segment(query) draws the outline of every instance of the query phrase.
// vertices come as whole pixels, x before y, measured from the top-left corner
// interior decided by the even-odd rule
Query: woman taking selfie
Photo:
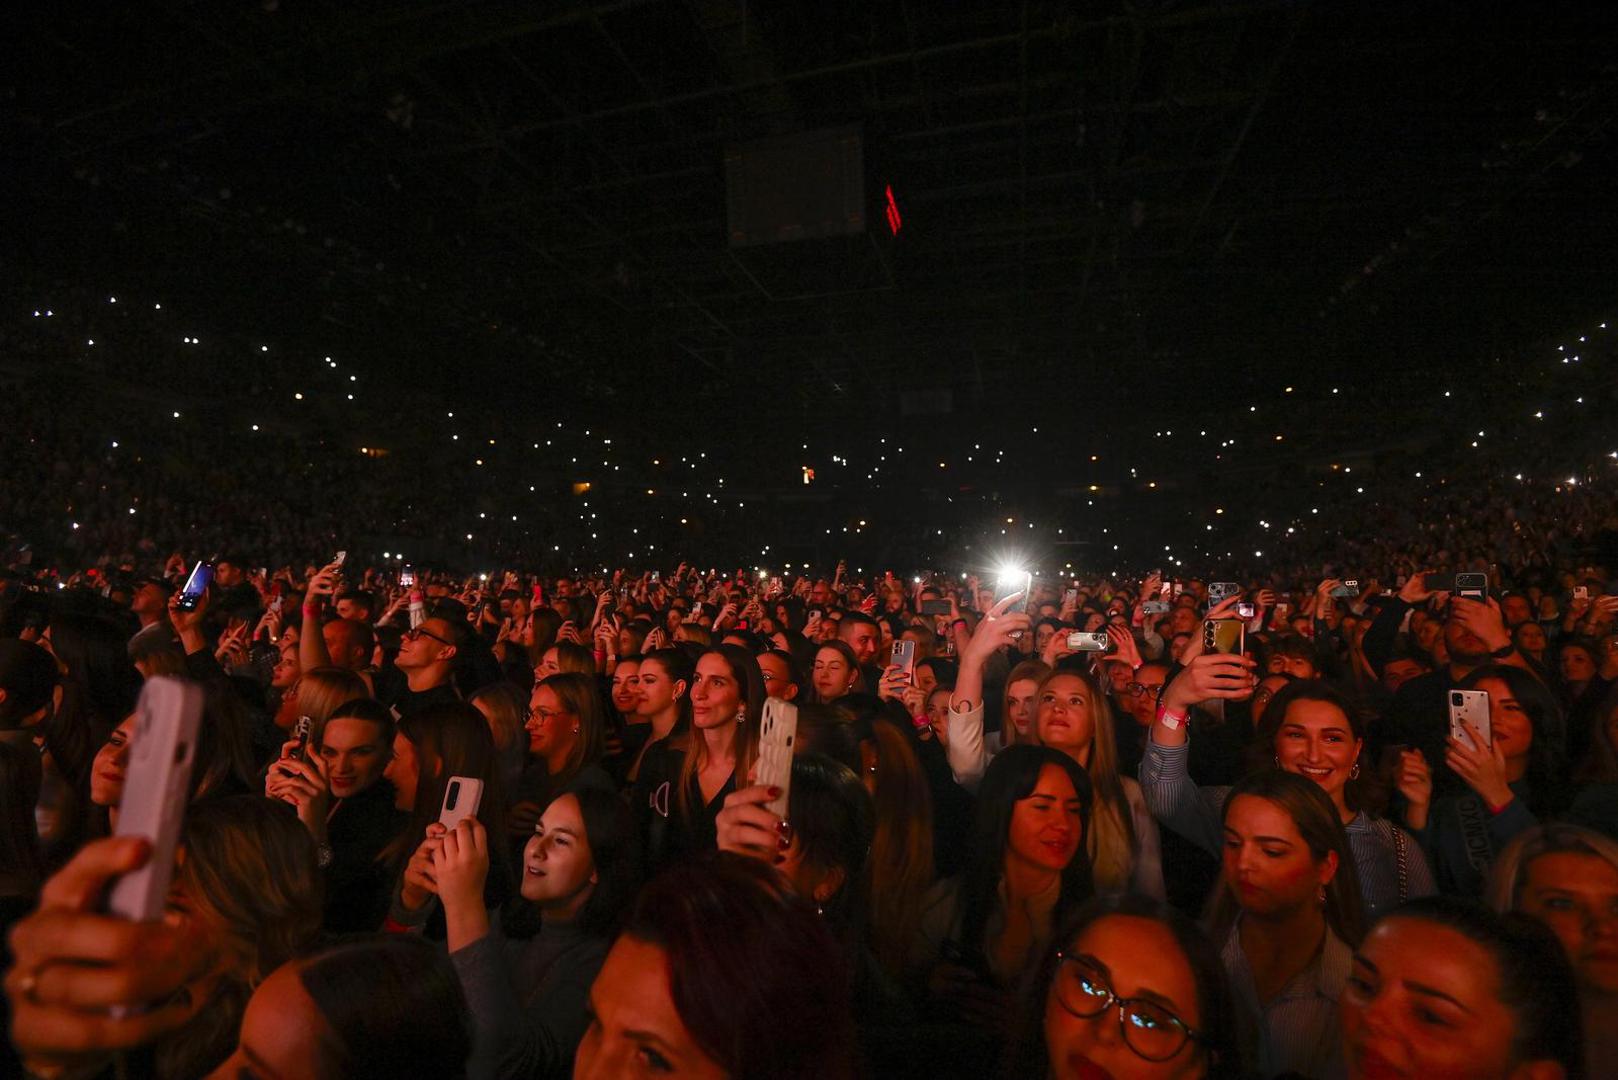
[[[520,897],[539,912],[541,931],[527,942],[507,942],[491,925],[491,914],[484,904],[484,887],[489,867],[489,835],[471,818],[447,833],[435,823],[428,832],[442,841],[432,865],[446,920],[446,943],[467,998],[478,1033],[472,1071],[473,1076],[514,1077],[566,1075],[587,1023],[586,999],[622,917],[639,884],[638,836],[629,810],[613,791],[589,787],[560,794],[546,807],[523,852]]]
[[[1101,1076],[1195,1080],[1244,1077],[1234,1026],[1233,1005],[1218,951],[1186,916],[1148,897],[1117,895],[1096,898],[1075,913],[1057,935],[1036,973],[1003,1074],[1007,1076],[1069,1080]]]
[[[1355,807],[1364,737],[1358,715],[1334,688],[1320,681],[1298,680],[1284,686],[1267,706],[1255,740],[1279,769],[1310,779],[1327,795],[1346,831],[1364,907],[1373,914],[1391,908],[1406,899],[1436,891],[1426,857],[1414,838],[1387,819],[1374,817]],[[1223,844],[1219,825],[1221,809],[1231,789],[1221,786],[1200,788],[1188,777],[1189,737],[1186,724],[1193,705],[1206,699],[1241,700],[1252,693],[1253,662],[1242,656],[1200,653],[1200,638],[1190,647],[1195,657],[1164,689],[1156,721],[1150,730],[1139,776],[1145,801],[1160,822],[1217,857]]]

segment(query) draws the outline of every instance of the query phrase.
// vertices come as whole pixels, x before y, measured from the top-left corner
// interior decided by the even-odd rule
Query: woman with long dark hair
[[[940,883],[930,895],[922,917],[920,952],[914,959],[926,969],[930,995],[937,1006],[976,1027],[997,1031],[1009,1021],[1010,994],[1048,946],[1057,923],[1093,893],[1084,840],[1093,797],[1089,776],[1069,756],[1048,748],[1023,744],[1004,749],[984,772],[961,875]]]
[[[383,853],[399,873],[399,884],[384,929],[398,930],[427,928],[431,937],[442,937],[442,916],[431,902],[436,894],[432,864],[442,839],[428,835],[428,827],[438,821],[449,779],[458,775],[482,780],[484,788],[476,817],[492,835],[504,836],[504,796],[500,784],[498,755],[487,723],[476,708],[461,701],[434,705],[399,719],[391,755],[383,775],[393,784],[396,807],[410,814],[406,827]],[[510,861],[503,845],[493,845],[485,896],[489,906],[498,908],[511,893]]]
[[[484,903],[484,882],[489,870],[490,835],[472,818],[446,833],[437,825],[431,831],[443,841],[434,859],[434,875],[446,916],[447,946],[466,994],[478,1033],[474,1075],[513,1076],[565,1075],[587,1024],[586,997],[641,878],[638,835],[630,810],[611,789],[587,786],[560,793],[545,809],[523,852],[520,897],[538,912],[541,931],[527,942],[508,943],[492,927],[491,913]]]
[[[1405,822],[1427,853],[1443,893],[1476,897],[1482,894],[1492,858],[1515,837],[1562,808],[1568,797],[1564,758],[1565,732],[1562,712],[1553,694],[1530,672],[1504,664],[1481,667],[1456,684],[1456,690],[1481,690],[1489,694],[1490,737],[1469,727],[1466,740],[1448,738],[1445,762],[1446,791],[1435,798],[1432,770],[1420,752],[1406,752],[1400,765],[1399,789],[1406,799]]]

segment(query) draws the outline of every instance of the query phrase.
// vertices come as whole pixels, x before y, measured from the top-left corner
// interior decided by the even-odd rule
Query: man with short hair
[[[439,616],[433,616],[403,634],[395,666],[405,676],[405,685],[389,704],[397,716],[408,716],[432,705],[459,700],[452,681],[455,661],[466,632],[464,625],[459,626]]]
[[[346,620],[353,620],[369,624],[373,621],[374,609],[374,599],[372,594],[360,589],[350,589],[341,593],[336,600],[335,609],[338,616]]]
[[[838,637],[852,649],[859,664],[863,666],[874,663],[880,643],[880,629],[874,619],[860,611],[849,611],[844,613],[838,628]]]

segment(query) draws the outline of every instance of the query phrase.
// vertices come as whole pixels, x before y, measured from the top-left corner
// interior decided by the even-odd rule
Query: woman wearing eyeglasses
[[[1184,915],[1148,897],[1117,895],[1097,898],[1078,911],[1056,935],[1038,971],[1003,1075],[1025,1077],[1223,1078],[1243,1075],[1235,1034],[1231,1001],[1219,955],[1201,931]]]

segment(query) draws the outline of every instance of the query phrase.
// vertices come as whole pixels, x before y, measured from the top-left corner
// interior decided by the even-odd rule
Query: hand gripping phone
[[[1491,711],[1488,692],[1479,690],[1451,690],[1449,694],[1449,729],[1451,737],[1473,750],[1478,750],[1462,726],[1463,722],[1468,723],[1479,732],[1487,745],[1492,745]]]
[[[799,710],[795,704],[771,697],[765,700],[761,722],[759,750],[755,774],[757,784],[778,788],[781,794],[766,805],[778,821],[787,821],[793,756]]]
[[[173,677],[153,676],[146,681],[136,708],[136,719],[116,835],[145,837],[151,845],[151,855],[144,866],[121,877],[111,888],[107,905],[108,912],[136,921],[154,921],[163,915],[174,864],[174,856],[186,805],[196,744],[204,707],[204,694],[199,685]]]
[[[1360,587],[1358,579],[1345,579],[1330,591],[1330,596],[1334,598],[1353,598],[1360,596]]]
[[[1211,607],[1230,597],[1239,595],[1241,591],[1239,583],[1231,582],[1211,582],[1208,586],[1208,602]]]
[[[485,785],[480,778],[461,776],[451,776],[447,784],[438,822],[447,829],[454,829],[460,822],[477,814]]]

